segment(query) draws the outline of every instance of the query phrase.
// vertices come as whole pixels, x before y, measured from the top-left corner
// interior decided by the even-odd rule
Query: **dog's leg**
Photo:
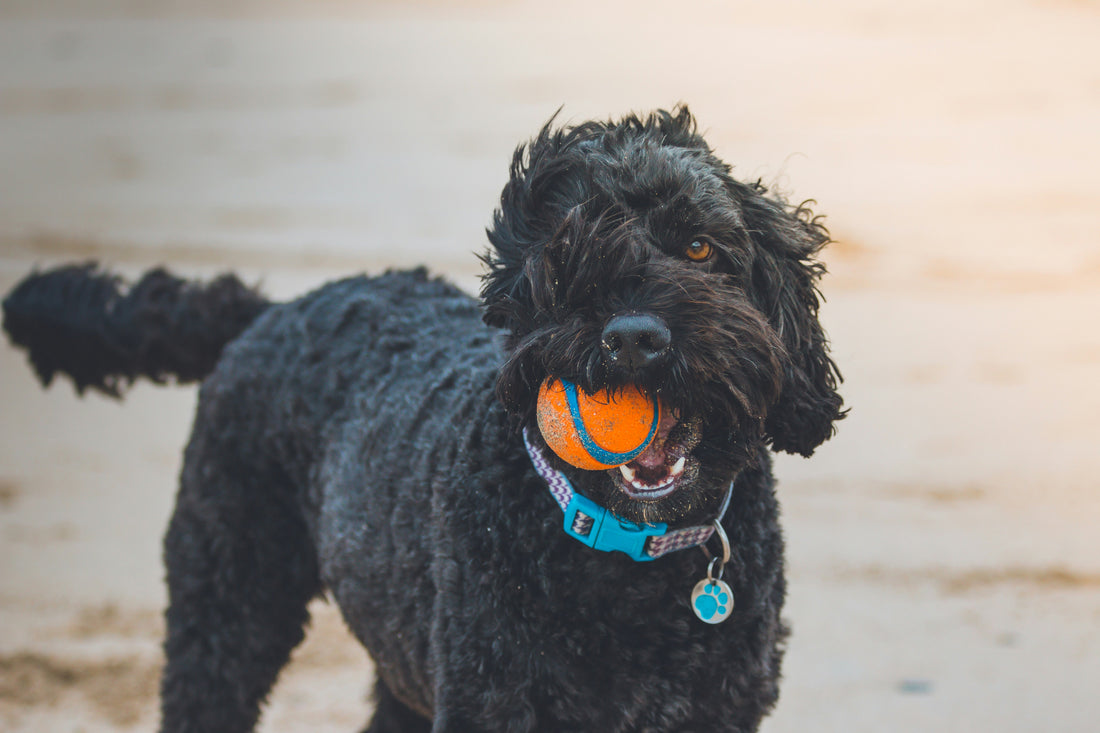
[[[167,612],[166,665],[162,681],[162,732],[167,733],[235,733],[251,731],[259,715],[259,707],[293,648],[301,641],[308,618],[307,603],[320,589],[316,557],[296,500],[280,478],[247,468],[246,455],[232,449],[233,432],[216,440],[200,426],[187,451],[177,504],[164,542],[170,605]]]
[[[376,708],[370,723],[363,733],[430,733],[432,726],[431,722],[413,711],[397,699],[380,679],[375,686]]]

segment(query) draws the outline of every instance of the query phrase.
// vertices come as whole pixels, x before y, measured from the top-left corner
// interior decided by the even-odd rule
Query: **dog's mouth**
[[[613,481],[623,493],[633,500],[649,502],[657,501],[670,495],[698,475],[698,462],[690,453],[699,442],[701,421],[697,419],[683,419],[674,411],[663,406],[659,430],[652,442],[642,453],[630,462],[609,471]]]

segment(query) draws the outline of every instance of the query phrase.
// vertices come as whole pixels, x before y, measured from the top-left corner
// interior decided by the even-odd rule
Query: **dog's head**
[[[528,145],[518,147],[488,236],[491,244],[482,291],[486,324],[506,329],[506,355],[497,386],[499,398],[534,435],[537,390],[547,376],[568,379],[588,391],[634,383],[659,396],[664,408],[660,433],[650,449],[622,469],[604,471],[566,470],[581,491],[618,514],[634,521],[671,521],[715,510],[732,478],[766,441],[775,449],[807,455],[832,434],[834,422],[843,416],[836,387],[839,376],[817,318],[817,280],[824,270],[814,259],[829,235],[808,210],[769,196],[761,184],[737,182],[699,134],[689,110],[683,108],[609,122],[592,122],[554,129],[552,119]]]

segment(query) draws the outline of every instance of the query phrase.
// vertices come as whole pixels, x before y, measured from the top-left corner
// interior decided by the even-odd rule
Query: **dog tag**
[[[727,619],[732,612],[734,605],[733,593],[727,583],[719,579],[707,578],[698,582],[692,591],[691,601],[692,609],[699,619],[710,624],[717,624]]]

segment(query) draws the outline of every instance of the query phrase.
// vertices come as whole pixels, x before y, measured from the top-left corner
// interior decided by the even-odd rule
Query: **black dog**
[[[817,319],[817,253],[829,237],[807,210],[767,196],[762,185],[738,183],[697,132],[690,113],[680,110],[544,130],[517,151],[491,229],[481,303],[420,271],[341,280],[289,304],[271,304],[230,276],[200,287],[155,270],[131,288],[87,265],[31,276],[4,301],[5,327],[47,384],[57,371],[113,395],[136,377],[205,379],[165,548],[170,601],[162,693],[163,731],[248,731],[287,656],[302,638],[309,600],[327,591],[377,664],[376,711],[367,731],[752,731],[776,702],[785,630],[783,550],[768,448],[810,455],[842,416],[836,370]],[[547,451],[534,421],[537,389],[551,375],[590,391],[634,384],[659,397],[665,407],[656,443],[622,469],[582,472]],[[574,511],[572,530],[563,527],[562,508]],[[693,605],[692,588],[698,584],[707,598]],[[719,519],[731,551],[724,559]]]

